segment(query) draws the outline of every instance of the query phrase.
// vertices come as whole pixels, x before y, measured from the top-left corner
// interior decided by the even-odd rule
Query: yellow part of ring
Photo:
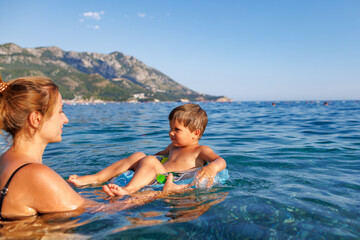
[[[167,162],[168,161],[168,157],[166,156],[167,157],[163,156],[160,162],[162,163],[160,164],[163,164]]]

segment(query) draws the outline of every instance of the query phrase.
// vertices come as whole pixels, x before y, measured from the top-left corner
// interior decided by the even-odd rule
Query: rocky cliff
[[[0,72],[4,81],[23,76],[36,75],[40,75],[49,77],[57,83],[64,98],[71,99],[76,97],[102,99],[102,100],[125,101],[133,100],[144,101],[177,101],[181,99],[187,99],[191,101],[197,101],[216,100],[218,97],[198,93],[178,83],[159,71],[146,65],[132,56],[128,56],[118,52],[113,52],[109,54],[105,54],[84,52],[64,51],[57,47],[23,48],[13,43],[0,45]]]

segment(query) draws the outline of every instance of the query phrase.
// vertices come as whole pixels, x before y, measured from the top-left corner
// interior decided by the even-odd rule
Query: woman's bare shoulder
[[[58,175],[54,170],[46,165],[39,163],[32,163],[27,166],[26,167],[27,171],[32,172],[36,172],[38,176],[39,175],[54,175],[52,174]]]
[[[34,163],[36,164],[31,164],[25,168],[22,176],[23,184],[26,180],[28,200],[29,199],[28,205],[33,208],[38,212],[44,213],[49,212],[57,212],[76,209],[84,203],[84,199],[70,187],[68,183],[57,173],[54,170],[47,166],[42,164],[38,164]]]
[[[32,163],[22,168],[20,174],[16,174],[21,176],[17,177],[18,178],[22,178],[24,183],[32,184],[40,182],[49,182],[62,177],[54,171],[54,170],[47,166],[43,164],[37,163]],[[25,179],[26,181],[23,180]]]

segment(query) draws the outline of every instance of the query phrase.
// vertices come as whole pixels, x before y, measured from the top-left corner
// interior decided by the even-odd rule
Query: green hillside
[[[18,77],[27,76],[46,76],[52,79],[60,88],[61,93],[64,99],[68,99],[79,98],[86,99],[90,98],[111,101],[128,101],[132,100],[143,101],[177,101],[181,99],[187,99],[191,101],[206,101],[219,99],[219,97],[198,93],[181,85],[159,71],[147,66],[143,63],[134,57],[125,55],[119,52],[114,52],[109,54],[105,54],[81,52],[67,52],[55,47],[24,48],[12,43],[0,45],[0,70],[3,80],[7,81]]]

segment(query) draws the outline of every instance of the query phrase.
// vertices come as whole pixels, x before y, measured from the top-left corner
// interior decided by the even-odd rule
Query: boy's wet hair
[[[177,107],[173,109],[170,113],[168,118],[170,122],[176,120],[180,122],[192,132],[198,129],[200,130],[199,140],[200,139],[204,132],[208,122],[208,118],[206,112],[197,104],[189,103]]]

